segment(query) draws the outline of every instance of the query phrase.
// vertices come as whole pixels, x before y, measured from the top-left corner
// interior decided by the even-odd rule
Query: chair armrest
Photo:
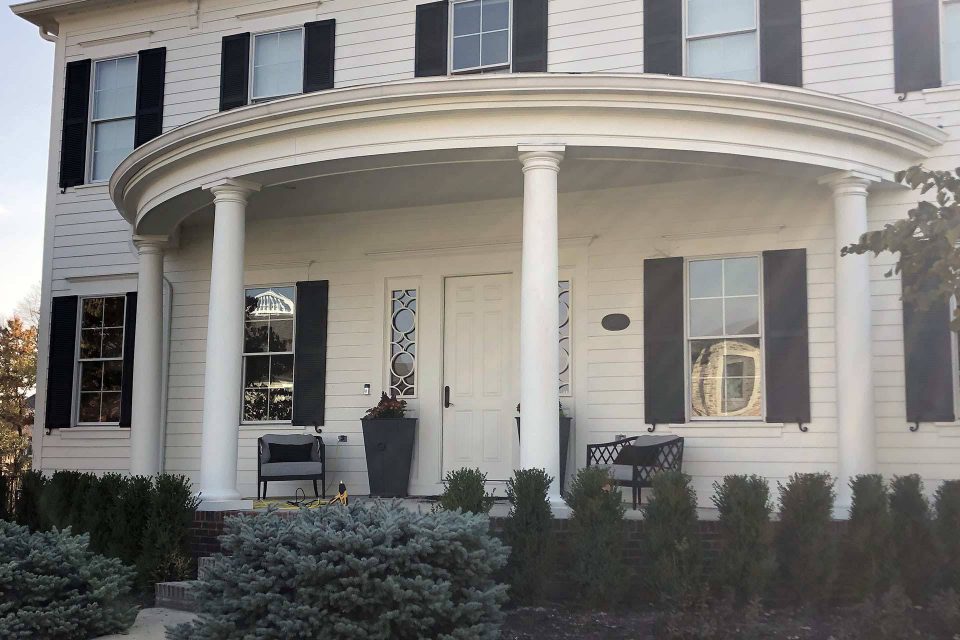
[[[587,466],[591,466],[594,461],[598,464],[612,464],[622,447],[636,440],[638,436],[633,437],[606,443],[592,444],[587,446]]]
[[[319,457],[319,461],[325,465],[325,445],[320,435],[315,436],[318,446]]]

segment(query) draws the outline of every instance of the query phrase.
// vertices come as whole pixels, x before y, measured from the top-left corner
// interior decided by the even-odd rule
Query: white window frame
[[[558,302],[559,304],[560,283],[567,283],[568,289],[569,304],[567,328],[568,328],[568,339],[569,361],[568,371],[567,392],[560,391],[560,398],[574,398],[574,392],[574,302],[574,281],[573,277],[565,277],[562,273],[558,280]],[[559,347],[559,332],[560,328],[558,324],[558,349]],[[558,371],[558,388],[560,384],[559,376],[561,371]]]
[[[960,77],[952,80],[948,80],[946,74],[946,56],[945,23],[946,25],[945,13],[947,5],[960,5],[960,0],[942,0],[940,4],[939,21],[940,57],[940,74],[942,86],[953,86],[960,85]]]
[[[240,413],[240,426],[253,425],[292,425],[292,406],[291,410],[291,418],[287,420],[268,419],[264,420],[246,420],[245,413],[246,373],[248,357],[284,355],[291,355],[294,360],[294,385],[295,380],[296,336],[296,323],[299,309],[295,306],[292,320],[293,324],[291,338],[291,350],[287,352],[275,352],[271,351],[257,352],[247,352],[245,348],[246,328],[246,312],[244,311],[243,321],[242,367],[240,384],[241,388]],[[248,284],[243,287],[245,297],[247,291],[253,289],[267,289],[292,288],[296,296],[296,283],[276,283],[272,284]],[[269,390],[268,392],[268,404],[269,402]]]
[[[126,294],[92,294],[78,297],[78,305],[76,325],[76,342],[74,358],[74,398],[72,410],[73,424],[79,427],[118,427],[121,421],[107,422],[100,421],[94,422],[81,422],[80,417],[82,366],[82,362],[113,362],[117,361],[124,362],[126,342],[127,320],[127,313]],[[121,353],[119,357],[101,358],[82,358],[80,354],[81,347],[83,326],[82,321],[83,317],[84,301],[92,299],[106,299],[109,298],[119,298],[123,300],[123,318],[121,344]],[[121,384],[121,404],[122,402],[122,382]]]
[[[414,331],[416,350],[414,361],[413,394],[398,396],[398,398],[405,400],[419,399],[420,383],[419,377],[420,371],[421,337],[420,330],[421,301],[422,287],[419,279],[398,279],[388,279],[386,289],[384,333],[385,362],[384,366],[385,374],[382,388],[387,390],[387,395],[392,395],[393,387],[392,382],[393,372],[391,364],[392,356],[392,336],[393,328],[392,321],[393,317],[392,304],[394,291],[416,291],[417,310],[414,314]]]
[[[94,180],[94,148],[96,137],[96,125],[101,123],[116,122],[127,120],[134,120],[134,133],[133,148],[136,149],[136,102],[134,106],[134,113],[130,116],[107,118],[95,118],[96,79],[98,63],[100,63],[131,58],[135,59],[137,63],[137,70],[136,82],[139,83],[139,53],[116,55],[92,60],[91,67],[88,103],[88,127],[86,157],[86,184],[105,184],[109,182],[110,178],[99,180]],[[90,296],[94,298],[103,296]]]
[[[684,257],[683,282],[684,331],[684,369],[685,391],[685,409],[687,421],[696,423],[715,422],[764,423],[766,418],[766,387],[765,378],[766,374],[764,293],[763,264],[762,254],[756,252]],[[701,337],[691,338],[690,321],[690,303],[689,267],[692,262],[731,259],[738,258],[756,258],[758,265],[758,286],[759,346],[760,374],[758,382],[761,392],[760,414],[756,416],[697,416],[693,414],[692,401],[691,351],[690,344],[692,340],[733,339],[733,337]],[[752,334],[748,336],[739,336],[746,338],[757,338]]]
[[[304,75],[306,51],[306,38],[305,27],[301,26],[292,26],[288,28],[272,29],[251,33],[250,41],[248,79],[248,100],[251,105],[303,94],[302,82]],[[300,75],[301,83],[299,91],[289,93],[258,97],[254,96],[255,79],[256,43],[257,37],[288,32],[297,31],[301,32],[301,44]]]
[[[754,12],[754,27],[750,29],[744,29],[729,31],[710,32],[693,36],[689,36],[689,0],[683,0],[682,7],[683,39],[682,55],[683,73],[684,77],[690,77],[689,72],[689,42],[727,36],[732,36],[753,33],[756,41],[756,50],[757,78],[749,81],[741,80],[732,80],[743,82],[761,82],[761,76],[762,70],[761,66],[760,25],[759,0],[753,0]]]
[[[508,6],[507,39],[507,59],[505,63],[486,65],[481,64],[477,66],[458,69],[454,68],[454,33],[455,5],[476,0],[452,0],[449,4],[448,27],[448,36],[447,40],[448,50],[448,74],[453,75],[502,72],[508,72],[512,69],[513,41],[514,26],[513,21],[513,0],[507,0]],[[480,52],[482,61],[482,34],[491,33],[495,31],[485,32],[481,30],[480,35],[481,48]]]

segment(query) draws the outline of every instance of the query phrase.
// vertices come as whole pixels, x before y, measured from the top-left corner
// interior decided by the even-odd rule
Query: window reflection
[[[292,417],[293,369],[294,355],[295,287],[247,288],[245,314],[243,420],[247,422],[270,421],[289,421]]]

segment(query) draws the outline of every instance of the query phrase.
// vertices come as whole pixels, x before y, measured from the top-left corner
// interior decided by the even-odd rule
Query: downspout
[[[160,473],[165,473],[165,463],[167,440],[167,420],[169,373],[171,347],[172,325],[173,285],[165,275],[163,281],[164,298],[165,298],[163,313],[163,337],[161,373],[162,378],[161,395],[162,399],[160,420],[161,428],[161,442],[159,466]]]

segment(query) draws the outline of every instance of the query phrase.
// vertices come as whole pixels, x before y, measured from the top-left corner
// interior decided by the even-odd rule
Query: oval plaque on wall
[[[630,318],[624,314],[617,313],[615,314],[608,314],[602,318],[601,324],[604,329],[610,331],[622,331],[629,327],[631,322]]]

